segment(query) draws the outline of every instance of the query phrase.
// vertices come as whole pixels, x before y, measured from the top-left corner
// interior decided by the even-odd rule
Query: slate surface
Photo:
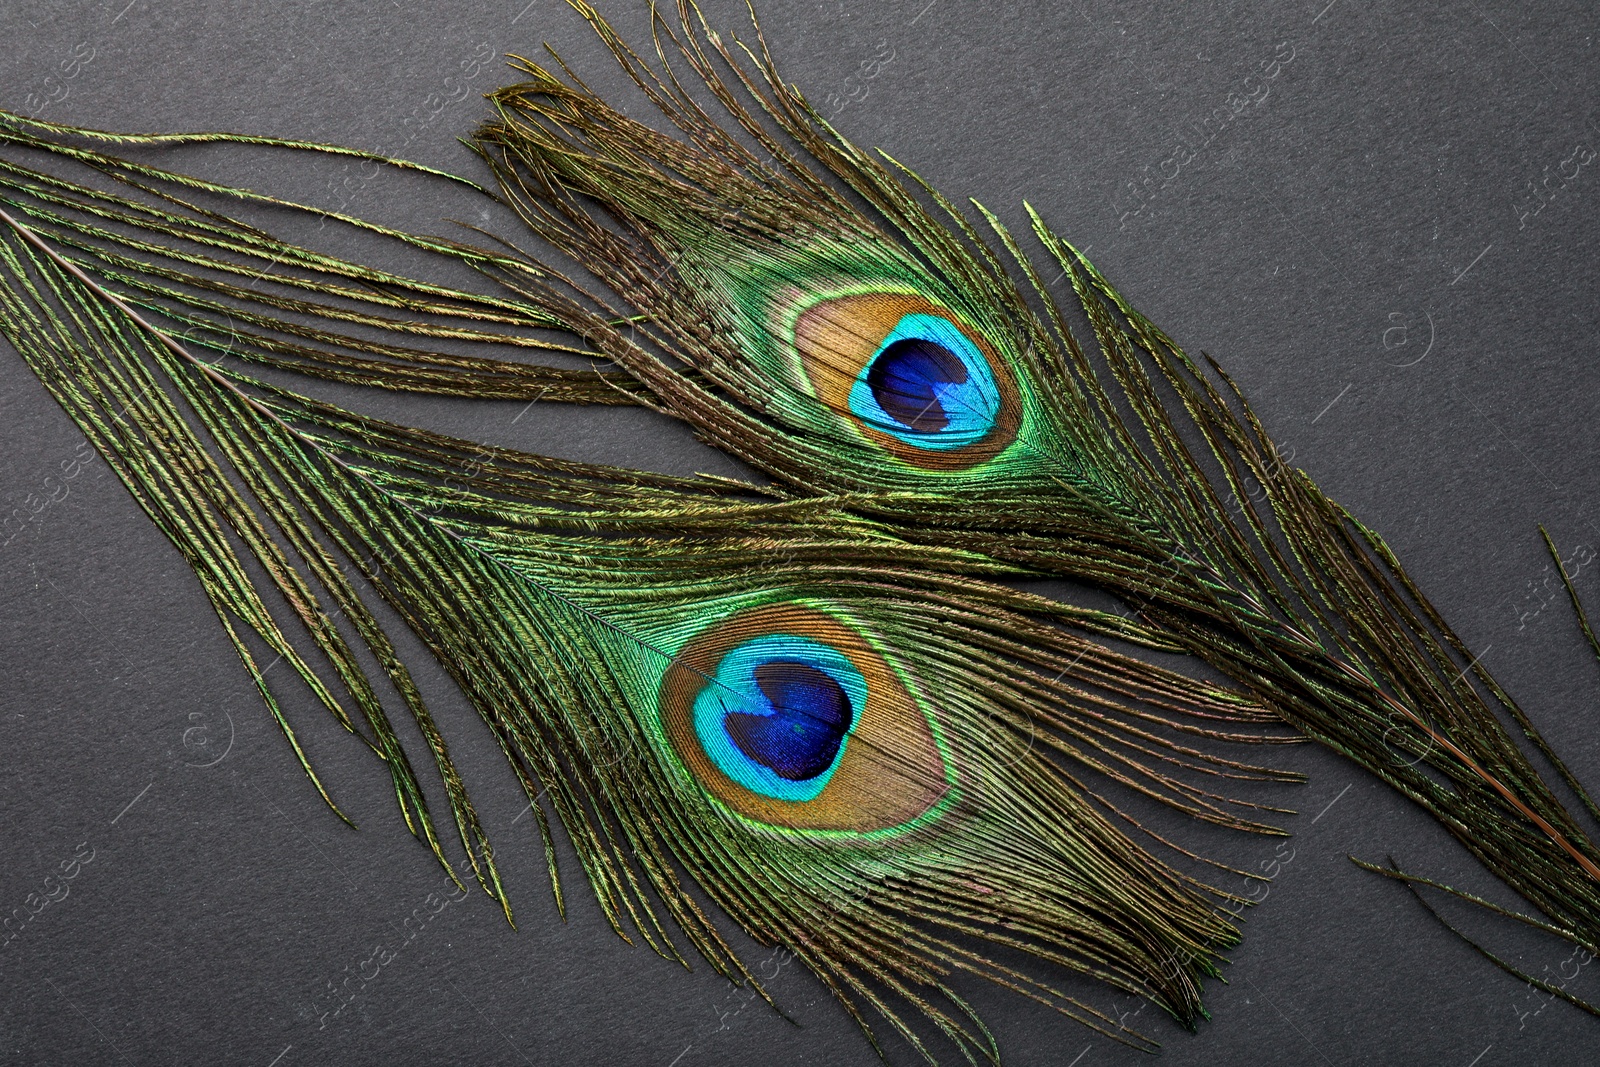
[[[1379,5],[1359,0],[1121,5],[896,0],[890,4],[765,4],[764,27],[783,70],[862,144],[882,145],[952,195],[973,195],[1017,223],[1026,197],[1180,342],[1224,361],[1299,465],[1390,540],[1423,587],[1590,783],[1600,784],[1595,665],[1580,643],[1534,528],[1542,521],[1573,556],[1579,589],[1600,604],[1596,259],[1600,166],[1572,164],[1600,146],[1595,9],[1584,3]],[[488,826],[497,828],[521,927],[514,934],[479,895],[454,903],[437,868],[397,823],[383,774],[297,695],[290,700],[313,754],[362,831],[338,823],[295,767],[183,564],[9,349],[0,354],[0,512],[12,517],[0,538],[1,913],[10,914],[76,855],[69,895],[29,920],[0,952],[0,1049],[10,1063],[419,1064],[872,1064],[876,1058],[814,979],[788,966],[770,984],[796,1027],[699,968],[690,973],[613,937],[569,873],[571,918],[556,922],[533,836],[508,776],[484,738],[459,742]],[[556,0],[416,4],[12,1],[0,13],[0,106],[112,129],[236,129],[342,142],[467,170],[458,145],[502,71],[485,57],[551,42],[601,90],[619,81],[588,29]],[[1345,857],[1395,855],[1411,867],[1481,889],[1487,880],[1428,818],[1331,753],[1307,749],[1284,757],[1312,777],[1292,798],[1293,853],[1208,1002],[1215,1017],[1192,1037],[1147,1010],[1132,1021],[1164,1041],[1167,1064],[1541,1064],[1589,1062],[1600,1024],[1498,972],[1426,918],[1400,888],[1360,872]],[[676,427],[632,414],[439,405],[431,426],[536,450],[667,470],[732,470]],[[239,178],[422,227],[453,208],[435,187],[368,178],[360,169],[256,154]],[[1012,995],[964,984],[1013,1064],[1130,1065],[1148,1061]],[[1485,934],[1534,973],[1570,974],[1568,950],[1484,926]],[[1069,987],[1103,1011],[1134,1014],[1138,1003],[1087,983]],[[471,715],[436,671],[422,673],[450,723]],[[1226,844],[1247,865],[1271,859],[1271,841]],[[1570,979],[1571,992],[1600,1000],[1597,967]],[[620,25],[638,30],[640,7],[611,3]],[[720,26],[744,27],[736,5],[714,4]],[[221,149],[197,156],[226,170],[234,158]]]

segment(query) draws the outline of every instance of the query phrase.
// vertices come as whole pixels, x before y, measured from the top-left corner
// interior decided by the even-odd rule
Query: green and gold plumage
[[[574,312],[558,292],[503,274],[511,289],[557,314],[647,390],[647,401],[800,496],[841,500],[841,509],[882,523],[909,542],[981,553],[998,563],[1090,583],[1115,594],[1155,630],[1251,689],[1294,728],[1348,756],[1426,809],[1561,933],[1588,947],[1600,940],[1600,849],[1495,716],[1504,711],[1592,815],[1600,808],[1407,576],[1383,540],[1286,463],[1220,365],[1195,363],[1030,208],[1033,234],[1076,298],[1064,309],[1008,228],[977,204],[984,231],[912,171],[853,146],[777,75],[763,46],[744,51],[701,26],[687,3],[676,27],[657,21],[660,68],[649,67],[581,3],[630,76],[684,137],[670,137],[599,102],[558,68],[523,64],[528,80],[493,94],[498,113],[474,137],[507,199],[536,233],[603,283],[625,320],[608,334]],[[715,122],[674,72],[673,61],[689,66],[735,121]]]
[[[1345,754],[1426,809],[1540,914],[1543,927],[1593,949],[1600,938],[1600,851],[1495,716],[1505,711],[1593,813],[1598,809],[1371,532],[1285,463],[1220,368],[1189,359],[1035,214],[1032,234],[1067,281],[1065,306],[1009,231],[980,206],[981,226],[907,170],[847,142],[779,77],[757,33],[750,49],[708,31],[690,4],[655,18],[659,63],[645,62],[588,5],[574,2],[676,133],[624,116],[563,67],[521,59],[472,141],[497,191],[431,171],[454,195],[498,197],[528,232],[446,238],[414,235],[120,158],[112,152],[220,140],[359,156],[339,149],[245,137],[110,136],[6,115],[0,123],[0,327],[194,569],[275,718],[320,790],[246,634],[255,634],[384,760],[409,826],[444,860],[426,793],[389,719],[401,705],[420,730],[479,883],[508,910],[491,846],[439,729],[373,609],[381,599],[420,637],[471,700],[534,804],[556,894],[553,813],[614,928],[676,958],[683,942],[732,980],[755,984],[686,882],[760,943],[785,946],[810,966],[872,1036],[879,1017],[933,1059],[915,1008],[968,1059],[999,1055],[957,988],[961,971],[994,980],[1131,1044],[1150,1043],[1051,984],[1058,967],[1149,997],[1187,1026],[1203,1015],[1199,989],[1237,938],[1225,894],[1162,861],[1120,829],[1119,790],[1239,831],[1277,832],[1210,781],[1283,782],[1295,777],[1220,754],[1217,745],[1290,740],[1281,725]],[[679,478],[531,456],[386,422],[305,392],[305,379],[461,398],[648,405],[772,479]],[[276,238],[238,213],[237,202],[324,216],[485,279],[477,289],[385,271]],[[1120,598],[1129,617],[1066,606],[1014,586],[1048,576],[1087,582]],[[1113,649],[1112,640],[1203,659],[1237,688],[1196,681]],[[539,366],[540,352],[588,357],[591,369]],[[440,341],[482,344],[491,356],[438,351]]]
[[[1208,754],[1184,735],[1236,742],[1275,740],[1269,711],[1247,696],[1152,667],[1101,644],[1107,635],[1168,648],[1139,624],[1026,595],[984,580],[1001,570],[979,555],[909,546],[870,523],[837,519],[829,505],[762,500],[752,487],[646,475],[507,452],[373,419],[255,377],[154,321],[195,322],[171,306],[164,317],[111,290],[118,277],[77,252],[54,214],[11,192],[3,209],[4,331],[195,570],[290,743],[321,790],[245,633],[286,659],[335,716],[383,757],[411,828],[445,859],[422,786],[352,640],[369,652],[426,739],[460,838],[485,889],[508,909],[491,845],[439,728],[378,620],[373,597],[386,603],[430,648],[479,711],[534,805],[559,900],[548,808],[558,819],[613,927],[677,958],[685,943],[735,982],[755,982],[684,886],[689,880],[747,933],[804,959],[869,1030],[877,1013],[921,1049],[926,1038],[902,1014],[914,1005],[967,1056],[994,1058],[994,1045],[949,981],[962,971],[1017,988],[1125,1042],[1149,1041],[1054,987],[1040,965],[1082,972],[1150,998],[1189,1025],[1201,1014],[1200,985],[1238,935],[1222,906],[1241,899],[1175,871],[1110,823],[1119,813],[1078,778],[1110,779],[1198,818],[1246,831],[1277,832],[1195,778],[1290,781],[1294,776]],[[986,941],[1034,957],[1033,967],[1000,961],[973,946]],[[279,593],[299,627],[283,627],[268,604]]]

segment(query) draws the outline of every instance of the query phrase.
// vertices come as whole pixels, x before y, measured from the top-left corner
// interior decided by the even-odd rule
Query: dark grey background
[[[1580,643],[1534,528],[1543,521],[1568,551],[1599,548],[1595,267],[1600,164],[1587,165],[1535,214],[1532,187],[1600,138],[1592,5],[1303,3],[1065,4],[897,0],[891,4],[765,4],[764,27],[783,70],[860,142],[883,146],[950,194],[976,196],[1017,224],[1026,197],[1184,345],[1216,355],[1237,376],[1295,462],[1389,539],[1447,616],[1592,785],[1600,783],[1599,671]],[[861,1063],[875,1058],[817,982],[789,966],[771,984],[795,1027],[698,967],[692,974],[612,936],[569,869],[570,921],[556,921],[535,842],[512,783],[483,737],[463,755],[510,880],[521,928],[513,933],[479,894],[431,914],[448,883],[396,820],[384,774],[302,700],[289,702],[315,759],[362,831],[350,832],[322,806],[269,721],[186,567],[97,459],[73,468],[82,438],[9,349],[0,356],[0,513],[28,515],[0,532],[1,914],[21,906],[82,842],[94,857],[0,955],[0,1048],[11,1062],[628,1064]],[[557,0],[423,4],[11,1],[0,15],[0,106],[116,129],[233,129],[336,141],[468,169],[459,145],[501,69],[479,73],[460,102],[464,59],[552,43],[600,89],[618,82],[590,31]],[[1394,854],[1410,867],[1481,889],[1486,881],[1430,821],[1332,753],[1307,749],[1284,757],[1312,777],[1291,799],[1295,850],[1208,1003],[1215,1018],[1192,1037],[1148,1010],[1132,1021],[1165,1042],[1165,1063],[1503,1065],[1590,1061],[1600,1023],[1499,973],[1428,920],[1400,888],[1358,871],[1344,857]],[[535,450],[669,469],[730,470],[680,432],[632,413],[446,407],[438,426]],[[365,180],[357,169],[257,155],[246,180],[294,185],[320,203],[423,225],[452,210],[433,187]],[[1144,1059],[1002,991],[965,985],[1014,1064],[1127,1065]],[[1254,98],[1173,177],[1173,146],[1231,93]],[[1558,974],[1567,948],[1488,932],[1533,973]],[[330,993],[378,949],[397,954],[337,1017]],[[1069,987],[1106,1012],[1136,1012],[1139,1003],[1087,983]],[[1600,605],[1600,559],[1580,569],[1576,586]],[[1226,845],[1246,865],[1271,856],[1270,841]],[[430,675],[449,723],[471,714]],[[640,8],[619,1],[604,8],[637,31]],[[1568,988],[1600,999],[1592,964]],[[744,30],[738,7],[716,4],[719,25]],[[1261,64],[1293,53],[1272,79]]]

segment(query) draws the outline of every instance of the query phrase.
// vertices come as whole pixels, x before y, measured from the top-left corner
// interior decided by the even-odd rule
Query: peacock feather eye
[[[951,792],[946,763],[929,716],[896,671],[856,629],[826,611],[791,603],[741,610],[708,627],[684,645],[662,678],[659,703],[666,734],[680,761],[708,793],[741,816],[786,829],[870,832],[904,826],[933,809]]]
[[[875,291],[820,299],[798,314],[793,327],[794,342],[806,374],[819,399],[832,410],[850,419],[863,435],[905,463],[928,469],[959,469],[973,466],[997,455],[1015,439],[1020,421],[1020,398],[1012,375],[991,344],[978,332],[963,324],[952,312],[914,293]]]
[[[766,634],[744,642],[724,654],[693,704],[695,733],[702,749],[722,773],[746,789],[774,799],[808,801],[822,792],[842,759],[851,729],[868,696],[864,678],[845,655],[820,642],[790,634]]]

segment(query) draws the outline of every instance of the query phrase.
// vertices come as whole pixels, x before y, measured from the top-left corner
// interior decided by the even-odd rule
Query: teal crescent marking
[[[1001,406],[1001,395],[992,371],[980,350],[954,323],[940,316],[919,313],[905,315],[877,346],[871,359],[865,361],[852,386],[848,401],[852,413],[868,425],[918,449],[945,451],[965,447],[981,440],[993,429]],[[910,427],[884,410],[875,396],[867,378],[878,358],[895,342],[918,339],[932,341],[944,347],[960,361],[968,376],[965,382],[939,382],[931,385],[946,419],[946,426],[935,431],[920,431]]]
[[[752,792],[778,800],[803,802],[814,799],[822,792],[843,758],[850,735],[846,734],[830,767],[815,777],[798,781],[782,778],[771,769],[750,759],[734,744],[723,725],[724,716],[731,711],[769,715],[774,709],[755,680],[755,669],[763,664],[775,661],[801,662],[828,674],[843,689],[856,713],[852,731],[866,705],[868,693],[865,678],[842,652],[814,640],[789,634],[770,634],[748,640],[727,652],[718,663],[714,676],[696,696],[693,706],[693,725],[700,744],[712,763],[732,780]]]

